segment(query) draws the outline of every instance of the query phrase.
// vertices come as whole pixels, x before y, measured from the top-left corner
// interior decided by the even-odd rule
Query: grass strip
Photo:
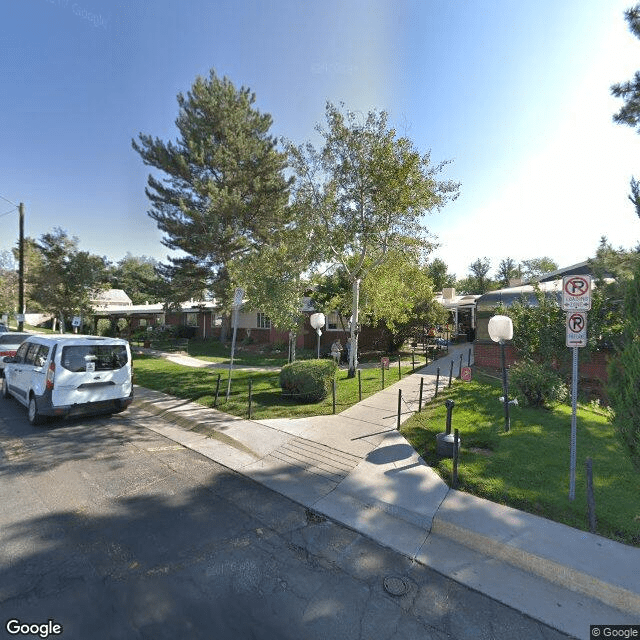
[[[577,452],[575,501],[569,501],[569,479],[571,406],[559,405],[551,409],[537,409],[520,406],[511,406],[511,431],[505,433],[501,383],[477,372],[470,383],[457,381],[402,426],[401,431],[428,463],[450,484],[453,461],[436,455],[436,434],[445,431],[446,421],[445,399],[450,398],[455,402],[452,417],[452,429],[460,429],[461,449],[458,467],[460,490],[584,530],[588,530],[585,460],[592,457],[598,534],[628,544],[640,546],[640,474],[635,470],[615,435],[613,427],[606,412],[587,406],[578,407],[577,416]]]

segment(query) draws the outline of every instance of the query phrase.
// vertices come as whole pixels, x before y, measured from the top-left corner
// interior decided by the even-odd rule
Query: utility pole
[[[18,300],[18,331],[23,331],[24,325],[24,241],[24,205],[21,201],[19,205],[19,262],[18,279],[19,283]]]

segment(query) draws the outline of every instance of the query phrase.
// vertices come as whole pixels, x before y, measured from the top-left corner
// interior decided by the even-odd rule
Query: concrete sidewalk
[[[436,362],[335,416],[250,421],[143,388],[137,388],[134,406],[162,417],[153,430],[230,468],[413,559],[575,637],[589,638],[589,624],[640,624],[640,550],[448,488],[396,429],[399,388],[403,393],[401,423],[417,410],[420,379],[424,378],[424,398],[434,394],[437,367],[441,373],[440,384],[447,383],[452,360],[457,376],[461,353],[463,366],[467,364],[469,345],[460,345]]]

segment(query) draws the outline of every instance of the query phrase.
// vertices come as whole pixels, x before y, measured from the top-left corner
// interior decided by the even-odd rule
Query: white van
[[[123,411],[133,402],[132,367],[130,347],[126,340],[102,337],[74,335],[32,335],[22,343],[13,357],[5,357],[4,377],[2,381],[2,394],[4,398],[12,396],[28,408],[28,419],[33,424],[41,423],[44,416],[65,416],[89,413],[113,413]]]

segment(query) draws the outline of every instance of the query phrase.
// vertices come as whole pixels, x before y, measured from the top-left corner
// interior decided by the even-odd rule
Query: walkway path
[[[417,410],[420,379],[424,379],[425,397],[434,394],[436,367],[448,376],[452,361],[456,375],[462,353],[465,366],[469,344],[451,348],[449,355],[335,416],[249,421],[142,388],[136,388],[135,406],[166,418],[157,422],[156,431],[396,550],[498,600],[577,638],[589,638],[589,624],[631,624],[640,621],[640,549],[630,547],[448,488],[396,429],[399,388],[404,401],[401,423]]]

